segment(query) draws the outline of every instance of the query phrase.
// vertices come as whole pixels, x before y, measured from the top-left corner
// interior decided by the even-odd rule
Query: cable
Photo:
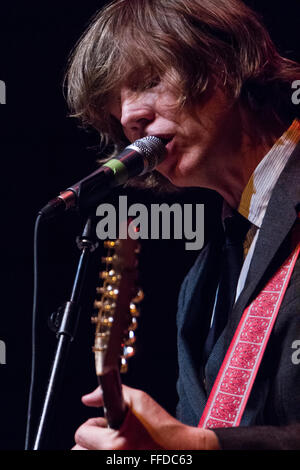
[[[25,450],[30,450],[30,437],[32,425],[32,409],[34,393],[35,384],[36,364],[36,325],[38,306],[38,291],[39,287],[38,262],[38,245],[39,227],[42,216],[43,215],[39,214],[36,219],[35,223],[34,234],[34,275],[33,298],[32,323],[32,340],[31,363],[31,376],[29,394],[28,402],[27,419],[26,425],[25,446]]]

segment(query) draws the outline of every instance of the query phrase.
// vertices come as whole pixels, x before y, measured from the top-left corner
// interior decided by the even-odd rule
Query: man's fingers
[[[94,391],[82,397],[82,401],[86,406],[95,407],[99,407],[103,406],[103,398],[102,391],[100,387],[97,387]]]
[[[89,450],[114,450],[123,449],[125,440],[121,437],[120,437],[117,431],[110,429],[106,428],[107,422],[104,418],[92,418],[82,425],[77,431],[75,435],[75,439],[76,445],[74,450],[80,450],[81,448]]]
[[[79,451],[84,450],[84,451],[89,450],[85,448],[80,446],[80,445],[77,444],[71,449],[72,451],[81,450]]]
[[[101,387],[97,387],[94,391],[90,393],[85,395],[82,397],[82,401],[86,406],[93,407],[99,407],[103,406],[103,395]],[[129,405],[131,402],[132,394],[136,394],[136,392],[140,392],[130,387],[128,387],[123,385],[123,392],[125,400]]]

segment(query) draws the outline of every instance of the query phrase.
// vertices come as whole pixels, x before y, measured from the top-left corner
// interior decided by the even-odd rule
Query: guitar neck
[[[136,318],[139,312],[136,304],[143,300],[143,295],[136,287],[137,275],[137,261],[138,245],[137,241],[130,238],[126,240],[108,241],[104,243],[108,250],[107,256],[101,258],[106,270],[100,273],[100,277],[103,281],[103,285],[97,289],[97,295],[101,296],[93,303],[98,315],[91,317],[96,326],[94,347],[96,375],[103,392],[103,399],[104,411],[109,427],[113,429],[119,429],[124,421],[127,411],[127,407],[124,401],[119,368],[122,372],[126,371],[127,359],[133,355],[135,338],[134,331],[137,326]]]
[[[104,413],[108,423],[108,427],[114,429],[119,429],[123,423],[127,412],[127,407],[124,401],[120,376],[118,369],[113,369],[107,373],[103,375],[98,375],[98,382],[102,389],[103,393]]]

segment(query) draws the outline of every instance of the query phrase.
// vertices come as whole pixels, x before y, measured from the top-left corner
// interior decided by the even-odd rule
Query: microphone
[[[59,195],[40,210],[38,214],[46,218],[53,217],[60,213],[72,208],[78,208],[82,210],[88,209],[100,203],[101,199],[105,196],[115,187],[125,184],[129,179],[152,171],[158,164],[162,162],[166,155],[166,148],[167,140],[153,136],[149,136],[138,140],[128,146],[117,156],[110,159],[95,171],[80,181],[68,188]]]

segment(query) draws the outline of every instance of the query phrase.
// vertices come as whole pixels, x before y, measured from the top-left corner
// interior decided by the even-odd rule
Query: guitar
[[[122,424],[126,415],[127,408],[123,398],[120,374],[127,371],[127,359],[134,355],[135,331],[137,327],[137,319],[139,315],[138,304],[143,298],[143,292],[137,289],[137,280],[138,274],[137,267],[138,263],[137,258],[139,251],[139,245],[136,240],[129,238],[125,240],[107,241],[103,244],[108,250],[107,256],[102,258],[102,262],[106,269],[99,274],[104,284],[96,289],[98,298],[93,302],[97,313],[92,317],[92,321],[96,326],[94,348],[96,375],[103,392],[104,414],[107,419],[108,427],[118,429]]]

